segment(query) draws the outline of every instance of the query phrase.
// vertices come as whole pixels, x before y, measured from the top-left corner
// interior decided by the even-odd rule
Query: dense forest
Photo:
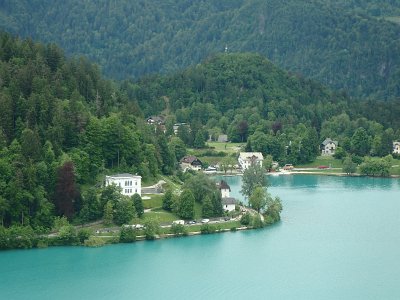
[[[131,76],[137,78],[150,73],[169,73],[197,63],[216,53],[223,52],[226,45],[229,52],[256,52],[265,56],[280,67],[316,80],[336,90],[343,90],[354,96],[379,100],[400,97],[400,59],[398,54],[400,49],[400,26],[379,16],[395,16],[399,10],[399,4],[395,1],[384,1],[372,0],[366,1],[296,0],[278,1],[245,0],[201,1],[156,0],[128,1],[65,1],[57,3],[47,0],[6,0],[0,2],[0,28],[12,33],[46,42],[56,42],[69,54],[85,55],[100,65],[107,76],[118,79],[124,79]]]
[[[65,216],[78,222],[88,222],[102,217],[103,211],[122,210],[116,201],[110,204],[105,199],[112,198],[112,191],[104,190],[98,195],[103,176],[108,173],[127,172],[140,174],[145,182],[153,180],[160,174],[179,174],[177,162],[185,155],[188,147],[203,148],[207,139],[226,133],[231,141],[247,142],[246,150],[260,151],[281,163],[302,163],[312,161],[318,155],[320,142],[327,137],[339,139],[343,152],[361,160],[364,155],[385,156],[391,152],[392,140],[400,138],[398,114],[400,107],[398,100],[387,101],[382,105],[352,100],[343,93],[334,92],[318,83],[293,73],[282,71],[261,55],[249,53],[223,53],[210,57],[203,63],[170,75],[156,75],[117,83],[103,78],[98,67],[84,58],[66,58],[62,50],[53,44],[44,45],[28,39],[20,39],[6,33],[0,33],[0,223],[6,227],[17,224],[28,225],[41,233],[52,228],[56,216]],[[145,116],[160,115],[165,117],[165,128],[147,125]],[[177,122],[187,123],[174,134],[173,125]]]
[[[70,218],[77,216],[90,200],[96,199],[92,193],[81,195],[79,186],[85,184],[93,185],[101,180],[97,175],[106,173],[108,169],[141,174],[146,181],[162,172],[169,175],[175,167],[175,159],[168,146],[166,137],[145,125],[141,112],[137,105],[131,101],[111,82],[102,78],[97,67],[84,59],[66,59],[61,49],[52,44],[44,45],[36,43],[29,39],[21,40],[1,32],[0,37],[0,224],[7,226],[11,224],[20,224],[43,228],[51,228],[54,215],[64,215]]]
[[[329,136],[338,139],[346,152],[361,156],[369,154],[379,156],[389,155],[392,150],[392,140],[400,138],[400,124],[396,116],[400,113],[399,100],[388,101],[384,103],[368,102],[352,100],[344,94],[333,92],[320,84],[295,74],[282,71],[262,56],[249,53],[236,54],[224,53],[213,56],[203,63],[172,75],[147,77],[137,81],[124,81],[120,87],[131,99],[135,98],[145,115],[158,114],[166,114],[166,130],[171,133],[174,122],[190,123],[191,133],[183,128],[177,134],[185,144],[192,147],[201,147],[205,139],[210,137],[215,139],[221,134],[228,134],[229,140],[235,142],[248,141],[247,149],[258,151],[271,155],[280,162],[302,163],[313,160],[318,153],[319,143]],[[359,151],[358,140],[363,140],[366,144],[363,151]]]

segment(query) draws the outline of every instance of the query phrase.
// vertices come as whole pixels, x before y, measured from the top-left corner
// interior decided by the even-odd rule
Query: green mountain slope
[[[226,45],[229,52],[259,52],[281,67],[319,81],[335,89],[345,89],[349,94],[361,97],[372,97],[376,99],[386,99],[399,96],[400,56],[400,28],[395,24],[371,17],[357,15],[347,6],[342,8],[332,5],[332,1],[278,0],[193,1],[163,0],[131,1],[66,1],[55,4],[51,1],[4,0],[0,4],[0,26],[8,31],[25,36],[31,36],[39,40],[58,43],[70,54],[84,54],[100,64],[107,75],[120,79],[130,76],[137,77],[147,73],[169,72],[195,64],[215,53],[223,52]]]

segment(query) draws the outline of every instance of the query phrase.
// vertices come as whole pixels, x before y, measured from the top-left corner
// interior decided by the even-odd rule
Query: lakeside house
[[[106,176],[105,181],[105,186],[108,186],[114,184],[119,187],[121,188],[121,194],[128,196],[132,196],[136,193],[140,195],[141,197],[141,176],[137,175],[133,175],[128,173],[124,173],[120,174],[117,174],[109,176]]]
[[[320,148],[322,157],[323,156],[334,155],[337,147],[338,147],[338,141],[334,141],[330,138],[327,138],[321,143]]]
[[[190,155],[192,156],[186,156],[181,159],[180,164],[181,168],[184,172],[188,170],[191,170],[198,171],[202,169],[202,163],[196,156]]]
[[[229,212],[235,210],[237,202],[235,198],[231,197],[230,196],[230,191],[231,191],[230,187],[227,183],[226,181],[222,180],[218,183],[217,182],[217,186],[219,189],[220,190],[222,199],[221,198],[222,205],[224,210]]]
[[[400,142],[398,141],[394,141],[393,144],[393,154],[400,154]]]
[[[254,164],[258,164],[262,167],[263,160],[264,158],[261,152],[240,152],[238,160],[238,162],[243,171],[249,168],[250,166]]]

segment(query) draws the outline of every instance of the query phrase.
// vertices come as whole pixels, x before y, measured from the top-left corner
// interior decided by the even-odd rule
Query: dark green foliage
[[[86,193],[83,198],[83,202],[81,211],[80,212],[80,216],[82,221],[84,222],[88,222],[93,221],[99,219],[102,215],[102,210],[100,202],[97,195],[97,190],[93,188],[90,188]]]
[[[125,243],[131,243],[135,241],[136,241],[137,232],[135,228],[133,228],[130,226],[122,226],[120,232],[120,236],[119,241]]]
[[[202,224],[200,230],[202,234],[208,234],[215,233],[217,231],[217,227],[214,225],[210,224],[206,223],[208,224]]]
[[[195,175],[186,180],[184,184],[184,189],[188,189],[192,191],[196,201],[201,203],[204,201],[205,197],[209,196],[212,200],[213,195],[218,192],[215,182],[208,177],[208,176],[203,173],[199,173]]]
[[[250,213],[249,212],[245,212],[247,213],[243,214],[240,220],[240,223],[245,226],[250,225],[251,221],[252,221],[252,217]]]
[[[252,194],[255,188],[258,187],[265,187],[268,185],[268,181],[265,175],[265,172],[263,168],[258,164],[254,164],[245,170],[243,174],[242,181],[242,188],[241,192],[245,197],[249,198]]]
[[[114,223],[118,225],[127,224],[134,218],[136,214],[135,207],[132,202],[131,199],[123,198],[118,201],[115,206],[115,210],[113,216]]]
[[[181,194],[179,198],[177,210],[177,213],[181,218],[186,219],[193,219],[194,215],[194,209],[195,199],[192,191],[188,189],[184,189]]]
[[[377,176],[388,176],[390,172],[391,164],[392,166],[392,159],[393,159],[391,155],[387,155],[389,156],[379,159],[371,159],[369,158],[364,161],[360,166],[360,173],[364,175]]]
[[[61,227],[58,234],[58,243],[61,245],[74,245],[78,244],[79,240],[77,234],[77,232],[74,226],[70,225],[66,225],[66,226]]]
[[[373,95],[381,99],[399,96],[398,80],[399,68],[399,43],[397,38],[400,31],[398,25],[377,17],[399,14],[399,4],[395,1],[344,1],[273,0],[269,1],[215,1],[209,0],[192,2],[153,0],[144,5],[139,1],[100,2],[95,5],[86,1],[70,0],[55,5],[49,0],[40,1],[2,1],[0,8],[0,27],[22,36],[29,36],[60,44],[70,54],[84,54],[98,62],[107,74],[119,79],[151,73],[168,72],[198,63],[213,53],[223,52],[225,44],[230,52],[248,51],[261,53],[282,67],[329,85],[336,89],[346,90],[360,97]],[[62,66],[64,57],[61,50],[52,45],[42,48],[46,71],[53,72]],[[76,70],[81,83],[77,85],[78,90],[91,98],[95,98],[97,81],[86,77],[86,66]],[[216,83],[207,82],[202,74],[196,74],[191,81],[197,90],[203,90]],[[3,42],[2,60],[10,60],[15,47],[7,42]],[[151,92],[130,87],[130,94],[135,94],[136,98],[142,98]],[[29,83],[31,69],[27,69],[19,75]],[[156,94],[158,105],[164,105],[160,94]],[[74,24],[74,30],[65,30],[65,24]],[[98,106],[98,111],[102,112],[107,107],[106,103]],[[30,84],[23,88],[25,93],[34,87]]]
[[[342,171],[347,174],[352,174],[356,172],[357,168],[357,164],[352,161],[351,156],[350,158],[349,156],[344,159],[343,164]]]
[[[143,203],[142,199],[139,194],[137,194],[135,193],[131,198],[133,202],[134,207],[137,215],[139,218],[143,215],[144,211]]]
[[[91,235],[91,231],[88,229],[83,228],[78,231],[77,236],[78,239],[81,244],[85,244],[84,243]]]
[[[204,198],[202,206],[202,217],[207,218],[214,216],[214,208],[210,197],[208,196]]]
[[[172,224],[171,227],[171,233],[177,235],[186,235],[188,234],[187,230],[185,226],[181,224]]]
[[[280,220],[280,214],[283,208],[281,199],[278,197],[274,197],[276,198],[269,197],[267,203],[267,209],[266,209],[264,217],[266,217],[274,223]],[[268,224],[269,223],[271,223],[269,220]]]
[[[252,227],[257,229],[260,228],[264,227],[264,224],[259,214],[255,215],[252,219],[251,225]]]
[[[1,32],[0,37],[0,213],[0,223],[7,227],[13,224],[29,225],[35,228],[43,227],[52,228],[54,215],[67,215],[70,219],[77,218],[84,222],[96,220],[102,215],[105,204],[110,200],[116,205],[118,197],[112,190],[103,193],[98,201],[95,190],[90,190],[81,198],[80,193],[80,185],[95,185],[99,174],[105,174],[107,169],[113,168],[109,173],[122,172],[136,173],[142,171],[143,180],[156,177],[161,168],[165,173],[173,173],[175,166],[175,158],[168,149],[167,140],[159,140],[144,123],[142,114],[135,100],[129,101],[127,95],[120,91],[115,84],[102,78],[99,69],[83,58],[65,59],[62,50],[53,45],[41,45],[29,39],[21,40]],[[99,183],[95,189],[101,188]]]
[[[173,191],[170,189],[168,189],[165,193],[163,197],[162,207],[164,210],[171,211],[173,207],[174,200],[173,199]]]
[[[155,239],[160,232],[161,229],[159,221],[156,219],[148,219],[144,221],[145,231],[145,235],[146,239],[151,240]]]

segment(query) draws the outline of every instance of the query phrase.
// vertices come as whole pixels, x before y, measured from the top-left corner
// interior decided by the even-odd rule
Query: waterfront
[[[400,185],[399,179],[330,177],[326,176],[289,175],[269,178],[271,185],[270,192],[281,197],[283,202],[282,223],[259,230],[171,239],[160,241],[113,245],[96,249],[80,247],[68,247],[0,252],[0,287],[2,298],[9,299],[234,299],[246,297],[256,299],[274,298],[281,299],[398,299],[399,291],[400,265],[398,258],[400,243]],[[225,177],[231,187],[233,196],[240,197],[240,177]]]

